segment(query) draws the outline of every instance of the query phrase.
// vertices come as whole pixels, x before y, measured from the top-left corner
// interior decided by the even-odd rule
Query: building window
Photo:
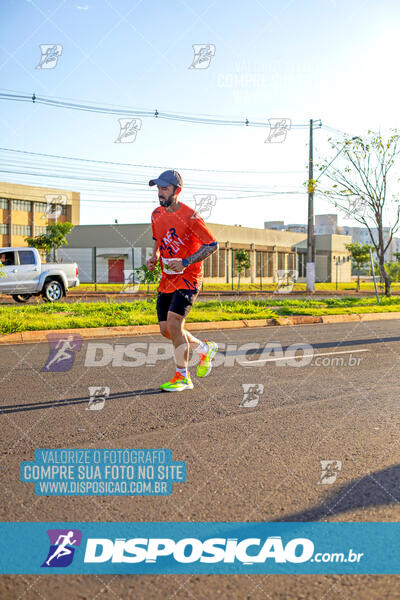
[[[24,236],[26,237],[31,235],[31,226],[27,225],[13,225],[13,234],[15,235]]]
[[[261,275],[261,266],[262,256],[262,252],[258,251],[256,251],[256,258],[255,256],[256,264],[256,277],[260,277]]]
[[[6,224],[0,224],[0,234],[5,235],[9,234],[8,233],[8,225]]]
[[[219,248],[218,252],[219,256],[219,276],[225,278],[226,276],[226,262],[225,258],[226,252],[225,248]]]
[[[306,276],[306,253],[298,253],[298,277],[301,278],[305,278]]]
[[[233,270],[232,268],[233,277],[237,277],[238,276],[237,267],[237,262],[235,250],[232,250],[232,262]]]
[[[0,198],[0,209],[8,209],[8,199],[4,198]]]
[[[44,213],[46,210],[47,204],[43,202],[34,202],[34,212]]]
[[[272,277],[273,275],[273,252],[262,252],[263,267],[262,272],[263,277]]]
[[[218,250],[211,255],[212,263],[212,276],[214,277],[218,277],[219,275],[219,263],[218,258],[219,260],[219,255]]]
[[[20,200],[13,200],[12,206],[14,210],[17,210],[29,212],[31,211],[31,203],[30,201]]]
[[[204,277],[210,277],[210,263],[211,257],[209,256],[204,260],[203,265],[204,273]]]
[[[278,252],[278,270],[285,270],[286,268],[286,259],[285,261],[286,256],[285,253],[281,252]]]
[[[41,235],[45,233],[46,233],[47,227],[45,226],[35,226],[34,228],[36,236]]]
[[[67,216],[67,206],[64,204],[54,203],[49,204],[42,202],[34,202],[34,212],[41,213],[47,213],[49,218],[55,218],[53,213],[56,206],[58,208],[57,215],[62,215]]]

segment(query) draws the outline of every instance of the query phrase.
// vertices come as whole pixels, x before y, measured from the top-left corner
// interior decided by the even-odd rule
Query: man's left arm
[[[187,264],[192,264],[198,262],[203,261],[212,254],[217,251],[218,247],[218,242],[213,242],[208,244],[204,244],[193,254],[186,258]]]
[[[203,261],[209,256],[218,250],[218,243],[213,235],[207,227],[203,219],[197,213],[193,213],[191,220],[191,227],[192,233],[202,244],[198,250],[191,255],[182,260],[178,259],[169,263],[169,268],[175,271],[179,271],[191,264]]]
[[[212,254],[217,251],[218,247],[218,242],[213,242],[209,244],[204,244],[193,254],[189,256],[185,259],[177,259],[169,262],[168,267],[171,271],[179,272],[183,269],[189,265],[194,263],[203,261]]]

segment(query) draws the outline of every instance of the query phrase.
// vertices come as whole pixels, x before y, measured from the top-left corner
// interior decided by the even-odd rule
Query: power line
[[[161,165],[151,165],[128,163],[109,161],[91,159],[87,159],[79,157],[75,157],[59,155],[41,153],[0,147],[1,151],[11,152],[36,156],[61,159],[98,164],[114,165],[117,166],[146,168],[153,169],[167,169],[171,166]],[[269,171],[247,170],[233,170],[211,169],[206,169],[186,167],[182,167],[181,171],[205,172],[239,174],[273,174],[302,173],[304,171]]]
[[[54,178],[59,179],[90,182],[90,181],[108,184],[117,185],[136,186],[140,188],[140,191],[148,190],[149,189],[140,182],[132,181],[124,181],[113,179],[100,178],[97,176],[84,176],[86,177],[62,173],[44,173],[12,169],[0,169],[0,172],[14,174],[23,175],[33,177]],[[275,190],[269,190],[260,186],[255,186],[251,189],[247,186],[238,186],[220,185],[213,183],[215,184],[191,184],[185,185],[185,189],[195,191],[205,191],[209,193],[211,190],[216,191],[224,191],[243,192],[248,191],[261,192],[265,194]]]
[[[328,130],[336,134],[344,135],[348,135],[347,133],[343,131],[336,128],[331,127],[327,125],[322,124],[321,127],[322,128],[326,130]]]
[[[0,148],[3,152],[1,172],[35,177],[64,179],[74,181],[94,182],[106,185],[118,185],[131,188],[128,193],[132,194],[135,189],[138,194],[148,190],[148,183],[149,174],[145,172],[145,166],[141,165],[139,169],[126,163],[113,163],[109,161],[93,161],[86,159],[80,159],[76,164],[74,158],[55,155],[35,153],[4,148]],[[192,190],[250,192],[258,192],[267,193],[271,191],[271,184],[267,186],[261,182],[255,180],[250,184],[230,179],[228,183],[220,180],[204,181],[203,177],[190,179],[189,183],[185,185],[185,189]],[[265,176],[263,172],[255,172],[251,175]],[[110,167],[121,166],[123,170]],[[103,165],[109,167],[106,173]],[[7,157],[7,153],[11,153],[11,157]],[[302,171],[296,171],[293,173],[302,173]],[[234,175],[241,175],[239,172]]]
[[[113,107],[103,104],[84,103],[77,100],[71,101],[64,101],[59,98],[47,96],[38,96],[34,93],[28,94],[22,92],[14,93],[8,93],[0,92],[0,99],[18,102],[27,102],[37,104],[41,104],[54,107],[96,113],[117,115],[121,117],[126,116],[146,118],[154,118],[209,125],[264,127],[270,126],[268,122],[254,121],[247,119],[234,119],[221,116],[217,118],[203,117],[181,113],[167,112],[156,109],[150,110],[137,109],[124,107]],[[290,123],[290,129],[303,129],[308,128],[308,123]],[[322,125],[322,120],[315,120],[315,127],[319,129]]]

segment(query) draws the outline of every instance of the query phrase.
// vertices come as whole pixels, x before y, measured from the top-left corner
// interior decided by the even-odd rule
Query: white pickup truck
[[[0,249],[0,260],[2,267],[0,265],[0,293],[12,296],[15,301],[21,303],[25,302],[33,295],[41,295],[45,301],[54,302],[66,295],[70,287],[75,287],[79,286],[78,267],[76,263],[42,263],[40,255],[37,249],[29,247],[6,247]]]

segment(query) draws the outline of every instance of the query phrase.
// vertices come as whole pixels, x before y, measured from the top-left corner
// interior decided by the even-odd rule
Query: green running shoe
[[[201,378],[207,376],[211,372],[212,366],[212,360],[214,356],[218,350],[218,345],[214,342],[204,340],[208,347],[208,353],[199,355],[200,361],[197,367],[197,376]]]
[[[160,388],[164,391],[171,392],[178,391],[182,391],[188,389],[193,389],[193,384],[190,378],[190,373],[188,373],[186,378],[177,371],[175,375],[169,382],[160,385]]]

